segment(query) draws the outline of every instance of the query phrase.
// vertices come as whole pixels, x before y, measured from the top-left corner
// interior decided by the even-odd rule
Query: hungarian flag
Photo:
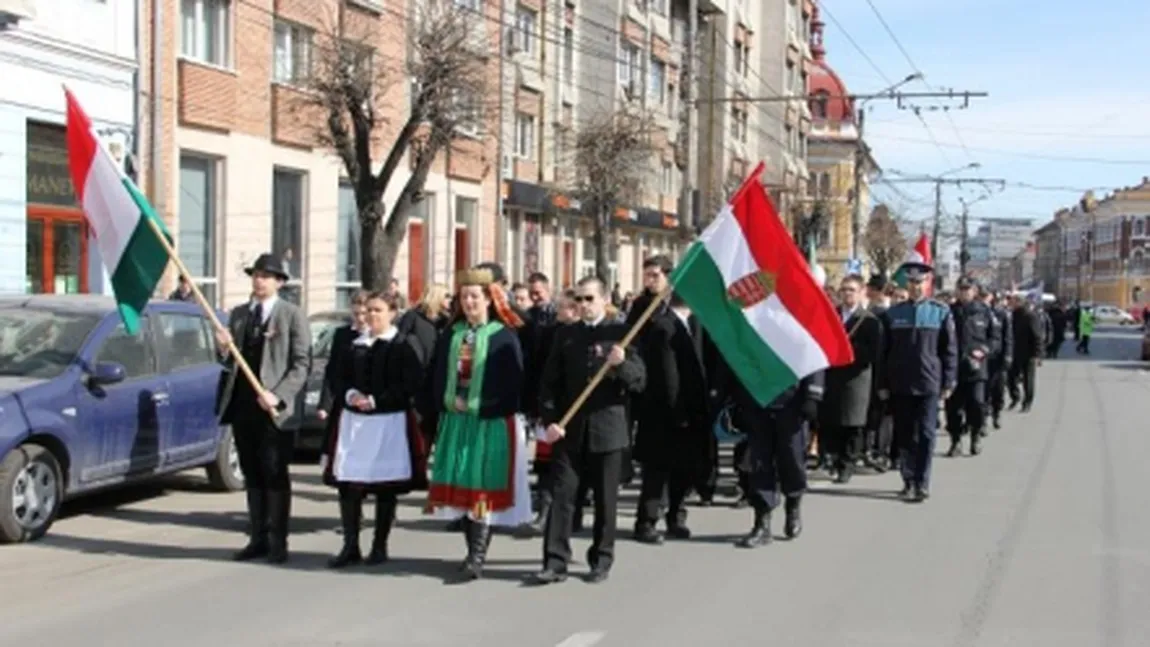
[[[790,237],[758,179],[764,165],[760,164],[689,250],[670,278],[674,289],[682,296],[744,387],[761,405],[766,405],[785,390],[816,371],[853,362],[853,352],[842,323],[821,286],[817,285],[808,263]]]
[[[919,263],[932,266],[932,258],[929,238],[925,232],[922,232],[914,247],[908,254],[904,263]],[[906,287],[905,270],[900,266],[892,278],[893,282],[900,287]],[[923,284],[924,291],[927,296],[931,295],[933,291],[933,281],[928,281]]]
[[[67,104],[67,138],[68,158],[74,189],[109,275],[119,311],[128,334],[137,334],[140,315],[155,291],[169,260],[169,255],[149,221],[156,224],[165,237],[170,238],[165,226],[135,185],[123,172],[121,167],[101,144],[88,117],[70,91],[65,89]]]

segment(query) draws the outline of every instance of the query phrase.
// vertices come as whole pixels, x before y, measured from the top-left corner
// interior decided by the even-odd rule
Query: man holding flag
[[[707,332],[723,360],[713,388],[719,396],[732,396],[741,428],[748,432],[751,500],[755,515],[751,531],[738,545],[755,548],[770,542],[770,515],[780,502],[779,489],[786,500],[785,534],[792,538],[801,533],[800,500],[807,486],[804,457],[808,424],[815,417],[822,394],[822,370],[852,363],[853,354],[844,329],[821,285],[817,285],[809,266],[786,231],[759,180],[763,167],[761,163],[688,251],[670,281]]]

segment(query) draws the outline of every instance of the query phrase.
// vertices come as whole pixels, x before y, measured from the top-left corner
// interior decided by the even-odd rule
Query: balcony
[[[178,116],[181,124],[201,127],[226,132],[234,129],[236,121],[239,83],[235,74],[228,70],[182,58],[178,63],[177,71],[178,101]]]

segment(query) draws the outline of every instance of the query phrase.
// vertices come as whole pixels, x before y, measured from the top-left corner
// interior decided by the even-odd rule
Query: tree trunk
[[[598,208],[595,213],[595,224],[593,232],[593,241],[595,252],[595,274],[604,284],[606,291],[612,290],[609,262],[608,235],[608,230],[610,222],[610,210],[606,208]]]
[[[381,199],[366,203],[359,211],[360,235],[361,281],[364,290],[386,290],[389,286],[402,237],[397,240],[390,240],[384,229],[385,208]]]

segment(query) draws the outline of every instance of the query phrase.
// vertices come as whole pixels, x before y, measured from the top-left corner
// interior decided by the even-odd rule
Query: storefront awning
[[[504,206],[547,215],[563,213],[581,215],[581,205],[579,201],[561,193],[536,184],[514,180],[506,180],[503,186]],[[636,226],[653,229],[674,230],[680,226],[677,215],[647,208],[633,209],[621,207],[616,210],[614,215],[617,220],[631,223]]]

